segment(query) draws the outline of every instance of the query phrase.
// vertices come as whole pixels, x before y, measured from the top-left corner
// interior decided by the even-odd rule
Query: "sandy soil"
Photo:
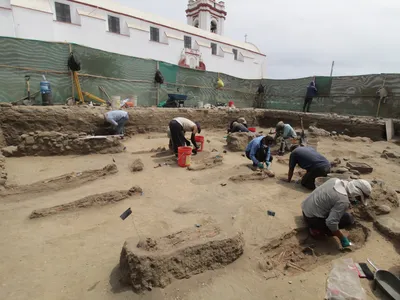
[[[99,299],[141,299],[145,300],[174,299],[308,299],[324,299],[327,276],[331,268],[331,262],[321,264],[309,272],[289,272],[268,280],[258,264],[263,260],[261,248],[277,237],[302,225],[300,203],[309,193],[298,185],[279,182],[279,176],[287,174],[287,165],[274,162],[272,166],[277,178],[237,183],[228,180],[230,176],[253,172],[246,165],[250,162],[239,153],[228,153],[224,156],[223,165],[207,170],[189,171],[174,165],[163,165],[169,158],[152,158],[150,154],[131,154],[131,152],[167,146],[167,138],[159,134],[135,135],[124,143],[127,148],[126,152],[118,154],[57,157],[35,157],[7,158],[6,165],[10,184],[28,184],[66,173],[101,168],[115,160],[119,170],[117,174],[68,189],[43,195],[23,195],[15,201],[1,201],[0,206],[0,299]],[[143,295],[138,295],[119,284],[116,268],[124,241],[131,236],[157,236],[170,234],[184,228],[210,221],[230,226],[239,231],[243,231],[246,244],[243,256],[232,264],[222,269],[201,274],[188,279],[175,281],[164,289],[156,289]],[[374,167],[374,172],[363,178],[384,180],[394,188],[398,188],[400,165],[381,158],[380,154],[388,147],[400,154],[400,147],[390,143],[380,142],[373,143],[334,141],[326,137],[319,142],[319,151],[331,159],[338,157],[355,159],[367,162]],[[135,185],[140,186],[144,192],[142,196],[133,197],[110,205],[62,213],[44,218],[31,220],[29,216],[33,210],[71,202],[93,194],[129,189]],[[370,238],[362,249],[346,255],[361,263],[370,257],[379,267],[388,269],[400,265],[399,250],[366,223],[371,230]],[[209,152],[214,148],[222,152],[225,143],[223,131],[204,132],[204,136],[211,142],[204,145]],[[136,158],[141,158],[145,166],[142,172],[132,173],[128,167]],[[374,294],[366,280],[361,280],[369,299],[378,299],[379,294]],[[134,213],[123,222],[118,216],[130,206]],[[267,210],[276,211],[275,217],[267,216]]]

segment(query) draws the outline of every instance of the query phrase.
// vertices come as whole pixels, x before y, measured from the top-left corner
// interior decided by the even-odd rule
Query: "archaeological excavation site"
[[[335,292],[329,299],[386,299],[385,289],[374,288],[374,280],[370,280],[357,271],[357,266],[371,260],[379,269],[389,271],[400,283],[400,215],[399,200],[400,144],[396,138],[400,128],[399,120],[331,114],[302,113],[282,110],[224,108],[126,108],[127,120],[121,134],[112,134],[104,116],[110,110],[105,107],[81,106],[15,106],[0,102],[0,127],[1,267],[1,299],[194,299],[322,299]],[[339,213],[338,230],[330,230],[336,202],[327,208],[326,215],[311,216],[309,212],[329,204],[318,202],[333,191],[347,206]],[[325,173],[311,174],[315,170],[294,155],[305,149],[312,149],[314,157],[323,157],[329,164]],[[187,121],[195,125],[195,146],[188,131],[182,145],[175,150],[175,143],[180,141],[174,126]],[[278,138],[279,122],[290,125],[297,135],[291,139]],[[315,228],[312,222],[322,219],[327,232]],[[311,210],[302,205],[306,199],[318,203]],[[351,224],[341,226],[344,214],[351,216]],[[261,158],[252,150],[255,144],[266,156]],[[338,265],[345,262],[349,268],[338,273]],[[234,130],[239,122],[248,130]],[[350,287],[343,284],[343,278],[354,283]],[[354,182],[363,183],[369,190],[364,190]],[[399,295],[395,287],[388,295]],[[312,189],[305,182],[311,177]],[[373,274],[375,269],[367,264]]]

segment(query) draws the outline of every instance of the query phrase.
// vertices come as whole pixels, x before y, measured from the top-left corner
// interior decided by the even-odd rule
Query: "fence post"
[[[159,91],[160,83],[156,82],[156,87],[157,91],[156,98],[156,106],[158,106],[159,102]],[[159,69],[159,61],[157,61],[156,64],[156,71],[160,70]]]
[[[70,69],[71,86],[72,94],[72,96],[71,96],[73,100],[75,100],[74,93],[74,80],[73,73]],[[72,46],[69,42],[69,54],[71,54],[72,50]]]

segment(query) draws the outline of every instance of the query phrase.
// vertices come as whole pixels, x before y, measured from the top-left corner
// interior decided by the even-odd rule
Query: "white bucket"
[[[198,101],[197,105],[199,109],[200,108],[203,108],[204,106],[204,105],[203,101]]]
[[[121,103],[121,97],[119,96],[112,96],[111,99],[112,109],[115,110],[116,110],[120,109]]]

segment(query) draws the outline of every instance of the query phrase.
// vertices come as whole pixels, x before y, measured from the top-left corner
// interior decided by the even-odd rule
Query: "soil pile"
[[[235,132],[237,133],[232,133],[227,136],[227,147],[229,150],[234,152],[245,151],[246,148],[248,144],[255,136],[255,135],[251,133],[239,132]]]
[[[122,280],[126,283],[132,285],[134,292],[140,292],[150,290],[154,287],[164,287],[171,283],[172,279],[184,279],[206,271],[220,268],[233,262],[243,254],[244,241],[242,234],[233,232],[232,230],[226,231],[214,225],[207,225],[199,228],[189,228],[164,237],[154,238],[148,238],[140,241],[136,238],[128,239],[123,246],[120,257],[120,269],[122,276]]]
[[[87,136],[86,133],[76,134],[67,134],[51,131],[46,131],[42,132],[32,132],[28,134],[21,134],[19,146],[10,146],[2,149],[3,154],[8,157],[15,156],[26,156],[35,155],[44,156],[59,155],[82,154],[99,153],[103,154],[108,153],[118,153],[123,151],[124,147],[119,137],[105,137]]]
[[[92,207],[97,206],[102,206],[118,202],[123,200],[133,195],[142,193],[142,188],[135,186],[129,190],[121,191],[115,191],[92,195],[83,198],[72,202],[47,208],[35,210],[30,214],[30,219],[39,218],[57,214],[64,212],[71,211],[75,211],[84,208]]]
[[[137,159],[131,164],[130,168],[132,172],[138,172],[143,170],[144,166],[144,165],[141,159]]]

